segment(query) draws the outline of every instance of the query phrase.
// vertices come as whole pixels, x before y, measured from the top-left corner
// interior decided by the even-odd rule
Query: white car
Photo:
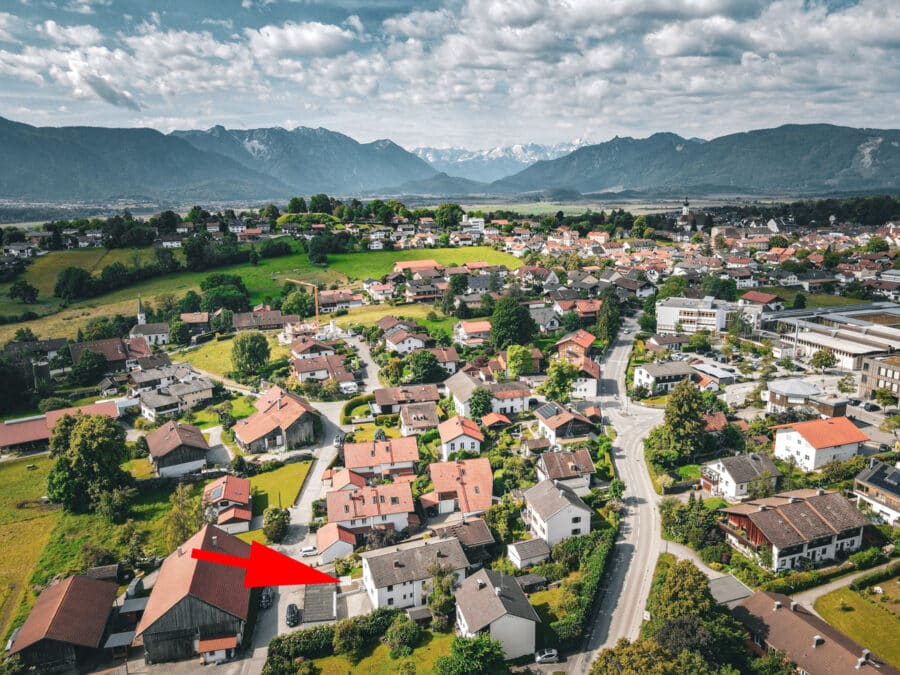
[[[556,663],[559,661],[558,650],[551,648],[547,648],[537,651],[535,654],[535,663],[541,664],[546,663]]]
[[[301,556],[304,557],[316,556],[318,553],[317,546],[306,546],[301,549]]]

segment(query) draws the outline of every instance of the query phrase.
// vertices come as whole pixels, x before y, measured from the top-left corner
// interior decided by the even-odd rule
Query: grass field
[[[825,294],[809,294],[800,287],[778,287],[761,287],[753,290],[761,292],[774,294],[779,296],[784,302],[786,308],[792,308],[795,297],[798,293],[802,293],[806,299],[806,307],[828,307],[857,304],[864,302],[857,299],[844,297],[839,295]]]
[[[682,480],[700,480],[700,468],[699,464],[690,464],[679,467],[678,470],[679,475]]]
[[[214,406],[209,406],[199,410],[192,411],[183,416],[182,420],[202,429],[221,425],[217,414],[213,409]],[[235,420],[239,420],[247,417],[255,412],[254,402],[257,400],[251,396],[239,396],[230,401],[232,406],[231,413]]]
[[[368,305],[348,310],[348,314],[335,318],[336,323],[341,327],[347,327],[357,324],[372,325],[384,316],[391,315],[405,319],[417,321],[429,330],[440,329],[452,335],[453,326],[457,320],[452,317],[445,317],[439,308],[433,305],[425,304],[414,304],[394,306],[386,304]],[[435,320],[428,320],[428,316],[432,311],[439,317]]]
[[[0,565],[0,635],[5,642],[11,619],[26,593],[31,574],[54,528],[63,514],[60,510],[47,508],[39,503],[40,497],[46,493],[46,478],[52,463],[49,457],[34,457],[0,463],[0,479],[4,487],[0,494],[0,540],[2,544],[3,556]],[[28,464],[36,466],[34,470],[27,469]]]
[[[521,260],[509,254],[485,246],[477,247],[433,249],[421,249],[394,251],[377,251],[360,254],[332,254],[328,256],[329,267],[340,272],[352,279],[378,278],[393,270],[394,263],[399,261],[422,260],[432,259],[445,266],[459,266],[466,262],[483,261],[493,265],[503,264],[512,269],[522,266]]]
[[[265,535],[262,529],[251,530],[247,532],[237,533],[235,536],[245,542],[248,543],[256,542],[265,545],[268,543]]]
[[[154,474],[152,465],[148,458],[144,457],[130,460],[123,464],[123,469],[132,475],[136,479],[140,480],[152,477]]]
[[[815,604],[815,609],[826,621],[894,666],[900,668],[900,642],[897,638],[900,633],[900,616],[878,600],[878,596],[870,596],[876,599],[873,603],[848,588],[842,588],[820,597]],[[880,583],[882,587],[897,587],[897,578]],[[843,601],[845,609],[840,607]],[[884,595],[889,595],[887,588]]]
[[[373,423],[354,425],[354,442],[364,442],[374,440],[374,436],[375,432],[378,427]],[[384,426],[383,429],[387,438],[397,438],[401,435],[399,427],[390,427]]]
[[[213,340],[194,348],[176,353],[172,355],[173,360],[187,362],[200,369],[224,378],[232,368],[231,356],[233,339],[219,341]],[[283,358],[289,357],[290,353],[289,346],[279,344],[275,336],[267,335],[270,347],[270,362]]]
[[[379,644],[365,654],[358,662],[354,664],[346,655],[336,655],[318,659],[313,662],[321,669],[322,675],[350,675],[354,673],[365,673],[369,675],[394,675],[398,670],[400,664],[407,661],[415,663],[415,673],[423,675],[434,672],[434,664],[440,656],[448,654],[454,638],[454,633],[434,633],[424,630],[420,644],[409,657],[402,659],[391,659],[388,647],[383,644]]]
[[[307,461],[288,464],[278,469],[250,477],[251,487],[253,494],[253,516],[261,515],[267,507],[282,505],[285,509],[292,504],[300,490],[310,469],[311,462]]]

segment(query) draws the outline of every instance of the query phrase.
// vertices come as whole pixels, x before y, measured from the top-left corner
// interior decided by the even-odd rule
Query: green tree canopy
[[[693,456],[696,451],[700,449],[703,439],[705,427],[705,422],[702,417],[703,413],[703,398],[701,393],[688,378],[678,383],[669,395],[666,407],[664,424],[671,438],[672,448],[681,457]]]
[[[69,374],[69,378],[74,384],[83,386],[95,384],[102,378],[107,369],[107,361],[105,356],[101,353],[93,351],[85,348],[81,353],[78,360],[73,364]]]
[[[530,342],[536,330],[536,325],[527,307],[514,298],[510,297],[505,297],[496,302],[491,318],[491,332],[490,337],[492,346],[497,350],[501,350],[513,344],[526,344]]]
[[[537,388],[537,392],[544,395],[547,399],[563,405],[569,401],[571,393],[571,386],[578,374],[577,367],[562,359],[553,359],[548,367],[547,376],[543,383]]]
[[[37,288],[29,283],[25,279],[19,278],[12,283],[8,293],[9,297],[14,300],[18,299],[27,304],[34,304],[37,300],[39,292]]]
[[[287,533],[290,522],[290,514],[287,508],[270,507],[265,510],[263,521],[263,530],[268,542],[273,543],[278,543],[282,541]]]
[[[481,634],[474,638],[457,637],[453,640],[449,655],[440,656],[435,663],[434,670],[435,675],[467,675],[500,674],[509,672],[500,643],[491,639],[490,634]]]
[[[492,411],[492,394],[488,388],[480,386],[475,388],[469,400],[470,415],[476,420],[480,420],[484,416]]]
[[[423,349],[414,352],[406,359],[405,368],[406,380],[412,383],[429,383],[442,381],[446,379],[447,373],[440,365],[434,353]]]
[[[199,530],[204,521],[203,512],[200,497],[194,495],[194,491],[190,484],[180,483],[169,497],[170,508],[166,513],[164,527],[167,547],[169,551],[173,551]]]
[[[257,374],[268,364],[270,349],[268,341],[262,333],[253,331],[246,331],[238,334],[233,340],[231,357],[233,370],[241,375],[252,374]]]
[[[459,204],[451,203],[444,203],[439,205],[435,211],[434,219],[437,224],[443,228],[449,228],[456,227],[460,222],[464,213]]]
[[[825,370],[834,366],[837,364],[837,358],[833,352],[823,349],[819,349],[811,356],[811,364],[817,369],[824,373]]]
[[[516,378],[523,374],[528,374],[532,372],[533,368],[533,361],[531,353],[531,348],[523,345],[510,345],[507,350],[506,355],[507,370],[510,377]]]

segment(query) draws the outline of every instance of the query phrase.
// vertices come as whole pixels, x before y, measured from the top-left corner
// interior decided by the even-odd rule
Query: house
[[[760,312],[769,312],[780,311],[784,309],[784,304],[780,297],[774,294],[753,290],[742,294],[738,301],[738,306],[743,307],[754,307]]]
[[[211,482],[204,487],[202,498],[202,503],[208,516],[215,520],[217,527],[231,534],[249,531],[252,518],[252,502],[251,485],[249,480],[232,475],[225,475]]]
[[[493,475],[488,457],[463,460],[437,462],[429,464],[428,468],[434,491],[421,495],[420,500],[426,511],[431,508],[435,509],[437,514],[460,512],[464,518],[484,513],[492,505]]]
[[[372,405],[373,412],[378,415],[398,414],[401,406],[414,403],[424,403],[428,402],[436,404],[440,397],[437,386],[432,384],[424,385],[408,385],[374,390],[373,394],[375,399]]]
[[[210,330],[209,312],[191,312],[180,314],[180,319],[183,323],[187,324],[191,335],[201,334]]]
[[[853,492],[857,499],[857,504],[865,503],[869,509],[894,527],[900,526],[900,467],[890,465],[873,458],[871,458],[868,466],[855,476]]]
[[[594,464],[589,452],[586,448],[579,448],[574,451],[567,451],[545,452],[539,456],[536,467],[537,477],[538,482],[546,480],[558,481],[580,496],[586,496],[590,490],[591,477],[596,471]]]
[[[694,371],[685,363],[678,361],[665,361],[637,365],[634,370],[633,377],[633,384],[634,388],[644,387],[652,394],[668,393],[679,383],[685,379],[690,379]]]
[[[150,348],[143,336],[138,336],[125,340],[118,338],[109,338],[75,343],[68,345],[72,363],[77,363],[83,351],[91,351],[102,354],[107,360],[107,372],[120,372],[136,367],[137,359],[150,354]]]
[[[544,562],[549,560],[551,552],[550,548],[545,540],[540,538],[526,540],[512,543],[508,547],[507,552],[507,556],[512,564],[518,569],[524,569]]]
[[[405,405],[400,408],[399,418],[401,434],[404,436],[412,436],[424,433],[438,427],[439,421],[439,416],[436,404],[432,402],[424,402]]]
[[[481,445],[484,441],[483,435],[474,421],[458,415],[439,424],[438,429],[441,442],[441,455],[444,461],[448,460],[450,454],[464,450],[469,452],[480,453]]]
[[[574,364],[578,370],[570,388],[570,396],[574,399],[584,399],[595,398],[599,395],[601,371],[598,363],[590,359],[585,357],[579,363]]]
[[[459,354],[455,348],[451,347],[446,348],[441,347],[427,349],[428,351],[435,355],[438,363],[450,376],[457,372],[460,360]]]
[[[333,354],[332,355],[316,356],[310,358],[292,359],[291,364],[291,372],[301,383],[313,380],[320,382],[331,380],[337,382],[341,392],[347,394],[355,394],[358,390],[358,385],[353,374],[346,370],[344,355]]]
[[[195,377],[182,382],[176,381],[169,385],[141,392],[139,396],[140,402],[141,415],[152,422],[156,421],[164,415],[176,416],[184,411],[189,410],[213,398],[213,386],[210,380],[203,377]]]
[[[517,381],[494,383],[484,383],[475,378],[467,372],[459,371],[445,381],[449,397],[453,400],[456,413],[465,417],[469,416],[469,402],[475,390],[479,387],[487,388],[490,392],[492,397],[492,411],[501,414],[518,414],[528,409],[528,402],[532,391],[525,383]]]
[[[74,416],[80,413],[86,415],[105,415],[115,419],[119,419],[119,409],[115,401],[103,401],[92,404],[49,411],[42,415],[4,421],[0,426],[0,449],[4,452],[20,452],[25,453],[46,450],[53,428],[58,420],[65,415],[70,415]]]
[[[42,673],[64,670],[75,670],[90,658],[98,656],[107,632],[107,623],[118,592],[118,584],[82,576],[71,576],[46,588],[41,592],[24,623],[18,631],[14,632],[8,656],[18,656],[25,668]]]
[[[557,351],[557,357],[575,365],[580,365],[583,360],[590,357],[591,350],[595,337],[590,333],[582,329],[566,334],[559,340],[554,345]]]
[[[405,530],[409,524],[409,517],[415,510],[409,482],[400,482],[361,487],[351,490],[331,490],[326,495],[326,505],[328,522],[343,526],[357,534],[362,534],[374,528],[391,528],[397,530]]]
[[[499,642],[507,660],[535,653],[536,626],[540,619],[514,576],[506,575],[486,569],[482,569],[463,581],[455,592],[457,633],[461,636],[470,638],[482,634],[490,635],[491,639]]]
[[[387,334],[384,337],[385,348],[389,351],[401,355],[424,349],[430,338],[426,333],[413,333],[400,329]]]
[[[673,296],[656,302],[657,331],[662,334],[670,334],[683,333],[692,334],[705,330],[715,334],[719,333],[725,329],[728,309],[727,303],[717,300],[710,296],[699,299]]]
[[[164,345],[169,343],[169,322],[158,322],[156,323],[149,323],[139,324],[132,327],[129,333],[129,338],[143,337],[149,345]]]
[[[484,319],[479,320],[464,320],[459,322],[454,326],[453,333],[453,337],[454,341],[465,346],[473,347],[482,345],[490,340],[491,326],[490,320]]]
[[[257,411],[246,419],[240,420],[233,427],[235,440],[242,451],[254,453],[269,452],[278,452],[313,442],[315,438],[315,418],[318,413],[306,400],[277,386],[270,389],[253,403]]]
[[[524,492],[525,508],[522,513],[525,524],[536,536],[542,539],[551,547],[568,537],[590,533],[592,511],[573,490],[560,483],[550,480],[544,480]]]
[[[464,578],[469,562],[459,541],[454,538],[432,540],[418,540],[413,543],[361,553],[363,572],[363,584],[373,607],[393,607],[397,608],[416,607],[424,605],[431,590],[431,575],[428,569],[437,564],[448,567],[459,582]]]
[[[430,524],[428,528],[432,535],[439,538],[454,538],[458,539],[464,550],[468,559],[473,565],[479,562],[487,562],[492,556],[486,549],[496,543],[489,527],[482,517],[471,517],[460,520],[447,519],[439,524]]]
[[[364,297],[361,293],[354,293],[349,290],[321,290],[318,295],[320,312],[324,313],[328,313],[342,309],[349,309],[355,307],[359,307],[365,304]]]
[[[873,674],[898,675],[900,671],[884,661],[799,603],[787,596],[769,591],[758,591],[741,601],[732,611],[734,618],[741,623],[748,633],[747,648],[753,655],[762,656],[774,652],[783,653],[785,659],[796,664],[796,672],[823,675],[840,675],[857,672]],[[873,631],[869,639],[874,641],[883,637]]]
[[[822,490],[806,489],[780,493],[773,497],[756,499],[720,509],[727,517],[727,523],[722,526],[726,533],[726,541],[739,550],[752,555],[767,550],[765,558],[771,557],[770,569],[777,571],[793,569],[803,560],[807,563],[822,564],[844,557],[861,548],[864,528],[869,524],[868,519],[840,494]]]
[[[320,357],[334,356],[336,353],[334,348],[331,344],[309,337],[303,336],[291,342],[290,349],[292,358],[299,360]]]
[[[848,403],[846,399],[824,395],[817,385],[798,379],[779,379],[768,382],[764,397],[767,413],[781,413],[796,408],[805,409],[816,413],[822,417],[842,417],[846,415]]]
[[[870,439],[846,416],[773,426],[776,431],[774,457],[787,461],[792,458],[802,471],[815,471],[832,461],[844,461],[859,453],[862,444]]]
[[[173,421],[168,421],[148,434],[146,438],[150,459],[157,476],[178,476],[201,470],[206,466],[206,455],[209,450],[208,444],[200,429],[194,426]]]
[[[535,416],[538,421],[538,428],[541,435],[549,439],[552,444],[563,443],[569,443],[590,438],[594,436],[594,426],[591,421],[579,413],[565,408],[554,402],[549,402],[535,410]]]
[[[393,438],[382,441],[370,441],[355,443],[344,443],[342,450],[344,465],[347,469],[366,477],[376,477],[389,476],[393,474],[406,474],[415,473],[415,465],[419,458],[416,437],[411,436],[399,438]]]
[[[552,307],[538,306],[540,307],[530,307],[529,312],[541,333],[552,333],[556,331],[560,328],[561,324],[559,316]]]
[[[481,425],[486,429],[498,430],[510,426],[512,423],[509,418],[501,414],[491,412],[481,418]]]
[[[264,308],[248,312],[234,313],[233,318],[233,327],[235,331],[254,330],[260,331],[273,330],[283,330],[288,324],[298,323],[300,319],[299,315],[286,315],[282,314],[281,310],[272,310]]]
[[[701,466],[701,487],[714,496],[719,496],[733,502],[751,495],[753,488],[764,481],[770,485],[773,492],[781,473],[766,454],[750,453],[709,461]]]
[[[192,551],[196,549],[242,558],[248,558],[251,546],[214,525],[206,524],[203,528],[175,550],[164,561],[142,617],[136,629],[135,638],[142,638],[146,662],[151,663],[190,658],[198,656],[209,660],[232,657],[242,641],[250,604],[250,589],[243,586],[245,571],[241,568],[218,564],[193,558]]]
[[[316,530],[316,544],[320,561],[322,565],[332,563],[335,559],[345,557],[353,553],[357,543],[357,535],[345,527],[332,523],[327,523]]]
[[[685,334],[678,334],[666,335],[654,334],[645,341],[645,346],[650,350],[656,352],[670,351],[675,352],[679,352],[690,343],[690,336]]]

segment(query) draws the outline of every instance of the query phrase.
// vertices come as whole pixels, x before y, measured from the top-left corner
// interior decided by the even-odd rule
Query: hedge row
[[[849,586],[851,590],[857,591],[889,579],[900,574],[900,561],[896,561],[883,569],[861,576],[854,580]]]
[[[562,618],[552,623],[550,627],[557,634],[564,645],[570,646],[576,644],[582,637],[597,604],[600,600],[599,594],[601,582],[618,533],[619,524],[617,520],[615,526],[605,530],[601,530],[594,541],[594,546],[589,553],[582,561],[580,567],[583,573],[580,580],[581,590],[577,597],[577,605]]]
[[[375,399],[374,394],[366,394],[354,397],[348,400],[342,409],[340,419],[341,424],[352,424],[352,419],[347,414],[348,411],[365,403],[369,403],[374,402]]]
[[[274,637],[269,644],[267,661],[262,671],[264,675],[291,675],[297,672],[296,659],[313,659],[341,652],[335,648],[336,627],[346,622],[354,624],[359,634],[366,644],[374,644],[384,635],[399,610],[387,608],[377,608],[370,614],[346,619],[336,624],[325,624],[283,635]]]
[[[826,571],[819,571],[815,570],[804,572],[792,573],[783,577],[778,577],[762,584],[762,590],[790,595],[828,582],[855,569],[861,570],[880,564],[884,559],[879,549],[872,548],[857,553],[850,556],[850,560],[853,564],[852,569],[847,565],[836,566]],[[900,572],[900,566],[896,569]]]

